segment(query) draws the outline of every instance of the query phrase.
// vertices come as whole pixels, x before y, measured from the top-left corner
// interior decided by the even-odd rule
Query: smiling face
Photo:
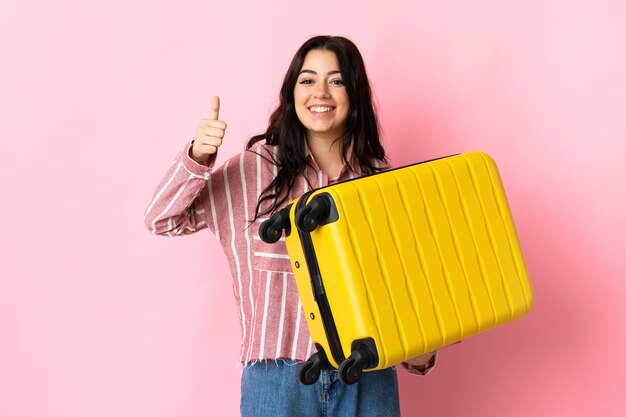
[[[299,119],[306,129],[307,138],[335,140],[344,134],[350,106],[348,96],[344,85],[335,54],[331,51],[315,49],[310,51],[306,56],[297,80],[294,90],[294,98],[296,113]]]

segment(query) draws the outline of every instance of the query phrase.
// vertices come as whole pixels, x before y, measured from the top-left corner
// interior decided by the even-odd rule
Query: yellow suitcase
[[[267,242],[277,241],[285,229],[287,247],[309,329],[318,351],[298,370],[301,383],[312,384],[317,380],[321,369],[330,366],[339,369],[339,378],[346,383],[358,382],[362,372],[386,368],[422,354],[443,347],[517,318],[528,312],[533,302],[533,293],[512,218],[496,165],[488,155],[480,152],[470,152],[399,168],[314,190],[297,199],[261,225],[260,236]]]

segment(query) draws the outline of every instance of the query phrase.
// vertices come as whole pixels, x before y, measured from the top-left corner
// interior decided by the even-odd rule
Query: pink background
[[[192,137],[199,119],[207,115],[210,95],[222,96],[221,118],[230,124],[220,160],[240,150],[248,137],[264,130],[289,60],[299,45],[313,34],[342,34],[354,40],[364,55],[379,105],[387,149],[395,165],[476,149],[490,153],[499,163],[536,293],[535,308],[528,317],[442,351],[438,368],[425,379],[400,374],[402,405],[405,416],[623,416],[626,412],[626,285],[624,157],[626,132],[626,5],[622,0],[406,1],[239,2],[114,0],[103,2],[29,0],[0,6],[0,145],[2,194],[0,256],[0,417],[237,416],[240,370],[236,368],[240,331],[226,262],[215,239],[208,232],[177,239],[154,237],[145,230],[141,219],[155,186],[178,150]]]

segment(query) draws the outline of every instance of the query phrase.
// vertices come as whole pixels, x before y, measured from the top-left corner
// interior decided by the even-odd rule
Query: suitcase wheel
[[[359,381],[362,374],[363,368],[357,364],[354,358],[350,357],[341,363],[339,370],[339,378],[343,383],[348,384],[353,384]]]
[[[340,364],[338,372],[339,374],[339,379],[346,384],[353,384],[359,381],[361,377],[363,369],[367,368],[371,366],[371,355],[365,348],[361,347],[352,352],[350,356]]]
[[[308,233],[312,232],[317,228],[321,221],[329,217],[331,204],[328,199],[328,196],[322,194],[318,194],[305,206],[298,210],[295,221],[297,227],[300,231]]]
[[[262,223],[259,229],[259,235],[262,241],[266,243],[275,243],[280,239],[283,229],[285,229],[287,234],[289,234],[290,227],[289,210],[290,207],[280,210]]]
[[[315,383],[319,378],[321,370],[329,365],[323,360],[326,359],[317,353],[315,353],[305,362],[299,367],[298,372],[298,377],[301,383],[305,385],[311,385]]]

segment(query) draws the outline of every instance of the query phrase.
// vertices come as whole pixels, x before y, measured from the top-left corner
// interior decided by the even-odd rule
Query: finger
[[[219,128],[225,130],[227,126],[228,125],[224,122],[219,120],[214,120],[206,118],[202,119],[199,126],[202,127],[208,127]]]
[[[220,100],[218,96],[214,96],[212,97],[211,106],[211,110],[210,114],[209,119],[214,120],[218,120],[219,116],[220,104]]]
[[[222,129],[209,127],[205,127],[205,128],[198,129],[197,133],[201,136],[212,136],[216,137],[223,138],[226,132]]]
[[[200,159],[205,160],[207,156],[213,154],[217,151],[217,147],[216,146],[208,145],[201,145],[203,146],[194,147],[193,151],[193,155],[197,158]]]
[[[199,146],[198,153],[206,155],[207,154],[211,154],[215,153],[220,145],[221,144],[214,144],[216,145],[208,144],[204,144],[204,145]]]
[[[222,142],[222,138],[214,137],[210,136],[212,137],[206,137],[198,138],[198,146],[200,147],[209,146],[213,146],[217,147],[221,146]]]

